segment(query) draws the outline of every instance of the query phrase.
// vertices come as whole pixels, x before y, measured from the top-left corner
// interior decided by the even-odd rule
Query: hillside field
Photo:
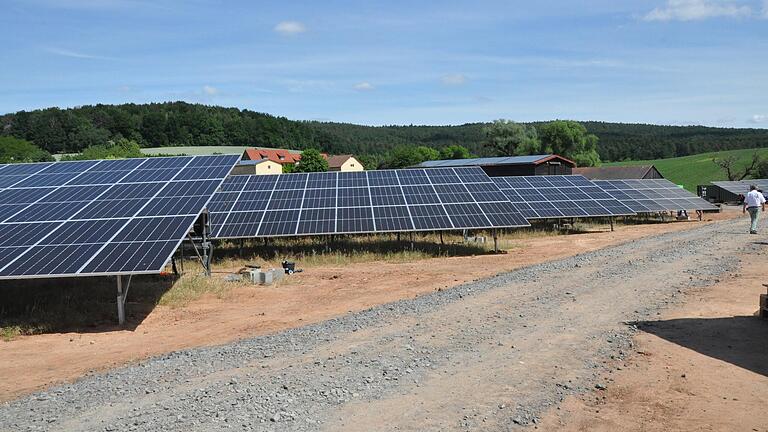
[[[764,158],[768,158],[768,149],[746,149],[704,153],[695,155],[674,158],[650,160],[627,161],[610,163],[605,163],[604,166],[638,165],[654,165],[667,179],[685,187],[689,191],[696,192],[696,186],[719,180],[727,180],[725,173],[712,161],[716,158],[722,158],[733,155],[739,158],[739,167],[745,167],[751,160],[752,156],[756,150]]]

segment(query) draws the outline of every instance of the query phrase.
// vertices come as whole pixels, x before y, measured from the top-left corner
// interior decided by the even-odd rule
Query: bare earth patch
[[[637,336],[635,354],[626,361],[615,365],[616,369],[606,377],[608,389],[581,396],[569,396],[560,407],[552,410],[539,426],[540,430],[575,431],[760,431],[768,431],[768,320],[758,320],[753,316],[757,309],[759,294],[767,292],[762,284],[767,283],[765,265],[768,254],[768,243],[758,241],[752,247],[757,250],[743,256],[739,272],[715,285],[687,294],[682,305],[662,314],[657,320],[641,323]]]
[[[378,262],[313,268],[309,271],[291,276],[288,281],[272,287],[243,287],[238,285],[225,295],[207,295],[180,308],[158,306],[133,330],[115,330],[111,328],[97,328],[87,333],[56,333],[19,337],[9,342],[0,342],[0,376],[15,378],[0,380],[0,400],[7,400],[62,382],[70,381],[90,372],[103,370],[152,356],[186,348],[220,344],[235,340],[274,332],[317,322],[376,305],[416,296],[533,264],[562,258],[651,235],[700,227],[701,222],[619,226],[617,231],[524,239],[509,254],[429,259],[405,263]],[[716,215],[707,215],[707,219],[722,219],[738,216],[731,211]]]

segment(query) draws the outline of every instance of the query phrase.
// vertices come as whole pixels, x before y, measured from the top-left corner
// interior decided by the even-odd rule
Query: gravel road
[[[744,234],[744,220],[704,225],[695,229],[659,235],[553,262],[536,265],[412,299],[396,302],[310,326],[220,346],[172,353],[0,405],[0,430],[183,431],[250,430],[278,431],[355,430],[512,430],[536,423],[538,415],[570,394],[611,385],[610,380],[598,378],[622,365],[620,359],[631,352],[632,321],[651,318],[691,287],[705,286],[730,275],[738,268],[738,253],[744,253],[751,238]]]

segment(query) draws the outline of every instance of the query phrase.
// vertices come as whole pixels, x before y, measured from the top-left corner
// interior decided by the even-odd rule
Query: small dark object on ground
[[[282,264],[283,269],[284,269],[286,274],[292,274],[296,271],[295,266],[295,262],[283,261]]]

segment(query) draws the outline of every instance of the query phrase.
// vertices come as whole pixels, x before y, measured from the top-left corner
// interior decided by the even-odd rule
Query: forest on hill
[[[77,153],[87,148],[123,138],[134,141],[143,147],[182,146],[256,146],[300,149],[317,148],[325,152],[337,154],[347,153],[380,157],[400,146],[423,146],[436,149],[458,145],[465,147],[474,155],[491,155],[491,150],[485,147],[484,122],[452,126],[383,126],[377,127],[328,122],[297,121],[253,111],[178,102],[145,104],[97,105],[65,109],[53,108],[0,115],[0,135],[26,140],[51,153]],[[768,147],[768,129],[733,129],[696,126],[665,126],[596,122],[582,122],[589,133],[598,136],[597,151],[603,161],[664,158],[691,155],[705,152],[747,148]],[[528,126],[540,127],[543,123],[533,123]]]

